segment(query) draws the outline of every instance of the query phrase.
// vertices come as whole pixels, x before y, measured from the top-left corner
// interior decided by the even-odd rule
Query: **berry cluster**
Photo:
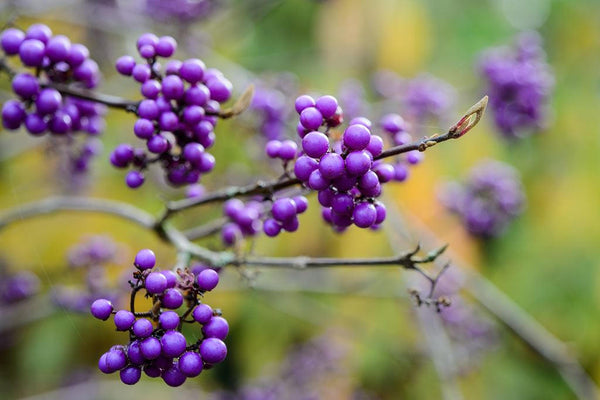
[[[98,365],[100,370],[105,373],[120,371],[121,382],[132,386],[140,380],[142,370],[151,378],[160,377],[170,386],[180,386],[189,377],[198,376],[203,370],[223,361],[227,354],[227,348],[224,342],[229,330],[228,322],[220,316],[220,312],[199,301],[205,292],[210,291],[216,287],[219,281],[219,275],[214,269],[202,269],[197,276],[187,270],[178,270],[178,274],[168,270],[152,270],[157,262],[152,250],[144,249],[137,253],[134,264],[136,269],[130,282],[132,290],[131,309],[115,311],[111,302],[106,299],[98,299],[92,304],[90,309],[93,316],[104,321],[112,315],[117,331],[129,331],[129,343],[125,346],[117,345],[101,356]],[[202,324],[202,338],[189,345],[185,337],[181,332],[183,323],[196,323]],[[149,312],[137,313],[133,309],[136,293],[144,289],[146,296],[153,299],[153,307]],[[174,311],[182,306],[186,302],[187,310],[181,315]]]
[[[21,271],[14,273],[9,273],[2,268],[0,271],[0,304],[12,304],[30,298],[39,292],[40,286],[40,280],[34,273],[27,271]]]
[[[63,135],[84,131],[91,135],[98,135],[104,128],[103,112],[104,107],[93,102],[61,94],[52,84],[68,84],[89,89],[96,87],[100,79],[100,73],[97,63],[89,58],[89,50],[83,44],[72,44],[66,36],[53,34],[48,26],[41,24],[33,24],[24,32],[15,28],[5,29],[0,36],[0,45],[7,56],[18,56],[23,66],[35,69],[35,75],[27,72],[16,73],[12,81],[12,89],[20,98],[6,101],[2,109],[2,122],[5,129],[16,130],[23,125],[30,134],[37,136],[49,132],[55,135]]]
[[[203,19],[213,14],[218,7],[219,0],[171,0],[167,1],[161,0],[146,0],[145,4],[146,12],[153,18],[163,20],[167,20],[173,18],[183,22],[190,22]]]
[[[221,231],[221,238],[224,244],[230,246],[234,244],[244,237],[253,236],[260,232],[261,226],[261,217],[263,213],[263,206],[260,201],[252,200],[245,203],[243,201],[234,198],[225,202],[223,206],[223,214],[230,220],[223,227]]]
[[[411,142],[412,138],[408,131],[408,125],[400,115],[394,113],[390,113],[383,116],[380,121],[380,125],[384,132],[388,134],[394,146],[404,145]],[[393,176],[393,180],[401,182],[406,180],[409,174],[408,165],[415,165],[421,162],[423,158],[423,153],[417,150],[413,150],[404,155],[395,157],[395,162],[393,165],[394,172]]]
[[[119,168],[135,167],[126,175],[126,182],[129,187],[136,188],[142,185],[144,181],[143,171],[151,163],[159,162],[165,170],[167,182],[175,186],[197,183],[202,175],[211,171],[215,164],[215,158],[206,150],[214,144],[215,138],[214,130],[221,103],[227,101],[231,95],[232,85],[218,70],[207,68],[201,59],[189,59],[182,62],[174,59],[167,62],[162,74],[158,57],[172,57],[178,45],[173,38],[168,36],[159,38],[153,34],[147,33],[140,36],[137,42],[137,49],[144,62],[137,63],[132,56],[123,56],[116,61],[116,68],[119,73],[129,76],[141,84],[141,94],[146,98],[137,105],[136,112],[138,118],[134,126],[134,134],[139,138],[146,141],[146,149],[141,148],[135,149],[130,144],[122,144],[116,147],[110,158],[112,164]]]
[[[91,304],[99,297],[109,299],[114,305],[118,302],[123,292],[110,284],[108,266],[118,261],[118,245],[108,236],[97,235],[90,237],[84,241],[72,247],[68,253],[67,258],[69,269],[69,275],[84,274],[85,287],[75,287],[63,285],[54,285],[52,289],[51,300],[61,308],[76,312],[84,313],[88,312]]]
[[[285,136],[286,122],[290,114],[287,107],[285,94],[281,91],[277,89],[262,85],[256,87],[250,107],[257,112],[260,116],[259,130],[267,140],[273,140],[279,139]]]
[[[518,172],[510,166],[497,161],[486,161],[473,168],[467,181],[462,184],[455,182],[448,183],[441,193],[441,201],[449,210],[459,215],[467,229],[473,235],[484,238],[499,236],[513,219],[522,213],[525,201],[525,197]]]
[[[546,56],[542,46],[541,38],[537,34],[529,33],[520,36],[513,48],[502,48],[492,49],[483,55],[480,67],[481,74],[486,78],[488,87],[486,91],[489,95],[489,106],[493,113],[495,123],[503,137],[510,139],[519,138],[543,129],[547,118],[547,105],[554,81],[550,68],[546,61]]]
[[[381,194],[381,184],[390,181],[393,176],[393,167],[389,164],[373,159],[383,152],[383,140],[380,136],[371,134],[371,121],[361,117],[353,119],[343,133],[342,140],[331,143],[328,134],[328,127],[339,125],[342,118],[342,112],[333,96],[323,96],[316,100],[303,94],[296,101],[296,109],[300,116],[299,134],[302,138],[302,146],[303,154],[296,160],[294,168],[295,175],[309,188],[319,192],[318,199],[323,208],[323,218],[339,230],[343,230],[353,224],[361,228],[376,227],[385,220],[385,207],[374,199]],[[327,129],[323,132],[318,130],[322,125]]]

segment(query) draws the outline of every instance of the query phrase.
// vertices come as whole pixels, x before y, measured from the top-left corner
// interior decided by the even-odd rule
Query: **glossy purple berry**
[[[114,318],[114,322],[117,330],[121,331],[125,331],[130,329],[135,322],[135,318],[134,314],[129,311],[125,310],[120,310],[116,312]]]
[[[19,53],[19,49],[21,45],[25,38],[25,34],[21,30],[14,28],[8,28],[1,33],[0,38],[0,44],[2,48],[7,55],[14,55]]]
[[[41,66],[44,58],[45,48],[44,43],[39,40],[35,39],[25,39],[21,44],[19,50],[20,59],[25,66],[33,67],[37,67]]]
[[[177,357],[181,355],[186,349],[186,339],[180,332],[171,330],[165,333],[160,340],[162,349],[162,355],[169,358]]]
[[[179,325],[180,321],[180,317],[176,312],[172,311],[165,311],[161,313],[159,319],[159,323],[161,327],[165,330],[171,330],[176,329]]]
[[[204,324],[210,321],[210,320],[213,316],[213,311],[211,307],[206,304],[200,304],[196,306],[197,307],[193,310],[192,315],[193,319],[199,323]]]
[[[350,149],[355,150],[362,150],[366,148],[370,142],[371,136],[369,129],[362,125],[357,124],[348,126],[344,132],[343,137],[343,141],[344,145]]]
[[[270,237],[274,237],[278,235],[279,234],[281,230],[281,226],[279,222],[272,218],[269,218],[264,221],[263,226],[263,230],[266,235]]]
[[[201,81],[203,77],[206,67],[203,61],[196,59],[189,59],[184,61],[181,65],[179,70],[179,74],[181,78],[192,84],[194,84]]]
[[[319,163],[319,170],[324,178],[330,180],[340,176],[344,173],[344,159],[339,154],[335,153],[326,153],[321,159]]]
[[[366,202],[359,203],[354,209],[353,216],[355,225],[361,228],[367,228],[373,225],[377,218],[377,211],[374,205],[370,203]]]
[[[107,320],[110,316],[113,310],[112,304],[109,300],[103,299],[98,299],[93,302],[90,308],[91,314],[96,318],[103,320]]]
[[[172,309],[176,309],[180,307],[183,303],[183,295],[178,289],[172,288],[166,290],[163,295],[162,301],[162,305],[166,308]]]
[[[61,105],[62,101],[62,97],[60,93],[56,90],[52,88],[48,88],[41,90],[36,100],[36,108],[37,112],[41,115],[52,114],[58,110]]]
[[[116,61],[115,66],[117,71],[121,74],[127,76],[131,76],[133,72],[133,70],[136,65],[135,59],[131,56],[126,55],[121,57]]]
[[[295,108],[298,114],[299,114],[305,109],[309,107],[314,107],[315,105],[315,101],[311,96],[305,95],[300,95],[295,101]]]
[[[219,279],[219,275],[215,270],[211,269],[206,269],[199,273],[197,277],[197,284],[200,289],[205,291],[209,291],[213,289],[218,285]]]
[[[68,57],[71,47],[71,42],[66,36],[62,35],[57,35],[50,38],[45,48],[45,54],[51,61],[58,62],[63,61],[67,61]]]
[[[148,337],[140,342],[140,349],[143,356],[148,360],[154,360],[160,356],[162,350],[160,341],[154,337]]]
[[[138,171],[131,171],[127,173],[126,178],[126,182],[127,186],[133,189],[140,187],[144,182],[144,176],[142,172]]]
[[[227,337],[229,330],[229,326],[227,320],[219,316],[215,316],[210,319],[210,321],[202,327],[202,331],[206,338],[217,338],[223,340]]]
[[[135,321],[132,328],[134,334],[139,337],[141,338],[145,338],[149,337],[152,333],[154,329],[151,321],[147,319],[143,318]]]
[[[12,83],[12,87],[14,92],[21,97],[25,99],[29,99],[33,97],[39,93],[40,89],[38,81],[33,75],[26,73],[19,73],[13,78]]]
[[[136,365],[140,365],[144,363],[145,359],[144,355],[142,354],[140,342],[136,340],[136,341],[131,342],[127,349],[127,355],[128,359],[132,364]]]
[[[129,385],[133,385],[139,381],[141,377],[141,370],[139,367],[131,366],[130,366],[125,368],[120,371],[120,378],[123,383]]]
[[[183,384],[186,379],[186,375],[181,372],[178,367],[177,364],[173,364],[172,366],[165,370],[162,374],[163,379],[166,384],[172,387],[177,387]]]
[[[125,354],[123,350],[119,349],[111,350],[106,354],[106,368],[111,371],[116,371],[122,369],[127,364],[127,359]]]
[[[312,131],[305,135],[302,140],[302,148],[305,153],[309,156],[313,158],[320,158],[328,152],[329,148],[329,141],[328,137],[324,134],[320,132],[316,131]]]
[[[212,364],[216,364],[222,362],[226,358],[227,354],[227,348],[225,344],[222,340],[215,338],[206,338],[200,345],[200,354],[203,360],[207,363]]]
[[[149,249],[141,249],[136,255],[134,263],[136,267],[142,270],[150,269],[154,267],[156,262],[156,257],[153,251]]]
[[[309,178],[312,172],[318,168],[318,164],[317,161],[307,156],[303,155],[303,156],[298,157],[294,165],[294,172],[297,178],[303,181],[308,181]]]
[[[328,119],[334,116],[336,112],[338,107],[338,102],[333,96],[327,95],[319,97],[316,101],[316,107],[322,115],[323,118]]]
[[[167,279],[162,273],[158,272],[152,272],[145,278],[145,287],[149,294],[159,294],[163,292],[167,289]]]
[[[359,151],[353,151],[348,154],[345,161],[345,168],[347,172],[351,175],[358,176],[365,174],[371,167],[372,159],[369,153],[364,150]]]
[[[321,125],[323,121],[323,117],[321,113],[314,107],[308,107],[303,110],[300,114],[300,123],[308,130],[317,130]]]
[[[188,377],[193,377],[198,376],[202,372],[203,366],[203,361],[199,353],[189,351],[180,356],[178,363],[178,367],[181,372]]]

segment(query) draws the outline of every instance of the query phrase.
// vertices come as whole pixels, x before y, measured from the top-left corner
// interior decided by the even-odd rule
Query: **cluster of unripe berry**
[[[195,274],[186,269],[175,272],[168,270],[154,270],[156,259],[154,253],[148,249],[143,249],[136,255],[134,265],[136,269],[130,282],[132,289],[131,310],[115,310],[108,299],[98,299],[91,306],[91,313],[96,319],[107,320],[112,314],[116,330],[129,332],[129,344],[114,346],[100,357],[98,365],[100,370],[105,373],[120,371],[120,378],[123,383],[131,385],[139,381],[142,371],[151,378],[160,377],[170,386],[179,386],[189,377],[198,376],[203,370],[223,361],[227,354],[227,348],[224,342],[229,330],[228,323],[221,315],[219,310],[213,310],[209,305],[199,302],[204,293],[215,288],[219,281],[219,275],[215,270],[208,268],[201,269]],[[189,345],[182,331],[183,323],[198,323],[202,325],[202,337]],[[154,301],[152,308],[149,312],[139,313],[134,311],[135,297],[136,293],[142,290],[146,292],[146,296]],[[187,310],[181,315],[175,311],[185,304]]]
[[[193,58],[183,61],[169,60],[162,71],[162,65],[157,61],[158,57],[172,57],[178,45],[173,38],[168,36],[159,38],[153,34],[145,33],[137,40],[137,49],[144,61],[137,63],[133,56],[123,56],[116,61],[116,68],[119,73],[129,76],[141,84],[141,93],[144,98],[136,107],[137,120],[134,126],[134,135],[146,142],[146,148],[135,148],[128,144],[122,144],[116,147],[110,158],[113,165],[119,168],[135,167],[126,175],[126,182],[129,187],[136,188],[143,184],[145,178],[143,172],[150,163],[159,162],[165,171],[166,179],[170,184],[178,186],[197,183],[203,174],[210,172],[214,168],[215,158],[207,151],[215,142],[214,130],[221,103],[227,101],[231,95],[232,85],[218,69],[207,68],[202,60]]]

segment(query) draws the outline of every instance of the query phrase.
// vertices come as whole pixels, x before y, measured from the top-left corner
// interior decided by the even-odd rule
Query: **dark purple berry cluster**
[[[134,134],[140,139],[146,141],[146,149],[141,148],[135,149],[130,144],[120,144],[112,153],[110,159],[112,164],[119,168],[134,167],[126,176],[126,182],[129,187],[136,188],[142,185],[144,181],[143,171],[152,163],[159,163],[165,171],[167,181],[171,184],[177,186],[197,183],[203,174],[210,172],[214,167],[216,158],[207,151],[215,142],[214,130],[221,103],[226,101],[231,97],[232,85],[219,70],[206,67],[201,59],[190,59],[183,61],[172,59],[167,62],[163,73],[161,64],[156,60],[160,57],[170,58],[175,52],[177,44],[173,38],[168,36],[159,38],[153,34],[145,33],[137,40],[137,49],[144,61],[139,63],[131,56],[123,56],[116,61],[116,68],[119,73],[129,76],[141,84],[141,93],[144,97],[135,110],[138,118],[134,126]]]
[[[496,161],[486,161],[472,168],[469,178],[464,183],[452,182],[447,184],[441,191],[441,201],[449,210],[459,215],[467,229],[473,235],[484,238],[496,237],[503,233],[510,222],[522,213],[525,203],[525,196],[518,172],[509,165]]]
[[[498,48],[490,50],[483,55],[480,67],[481,73],[487,81],[487,92],[489,96],[489,106],[493,113],[495,123],[503,137],[511,139],[522,137],[543,129],[547,121],[547,105],[554,82],[554,78],[549,66],[546,61],[546,55],[542,47],[541,37],[534,33],[528,33],[520,36],[513,48]]]
[[[112,304],[108,299],[98,299],[91,306],[92,316],[105,321],[112,315],[117,331],[129,331],[129,342],[126,346],[120,345],[114,346],[100,357],[98,365],[100,370],[105,373],[120,371],[121,382],[132,386],[140,380],[142,371],[151,378],[161,377],[170,386],[180,386],[189,377],[198,376],[203,370],[223,361],[227,354],[227,347],[223,341],[229,333],[229,326],[218,310],[214,310],[208,305],[200,301],[205,292],[213,290],[219,282],[219,274],[211,268],[202,269],[196,276],[188,270],[174,272],[169,270],[154,270],[156,259],[154,253],[147,248],[137,253],[134,264],[136,269],[130,282],[132,290],[131,308],[135,303],[135,294],[140,291],[145,291],[147,297],[152,299],[153,305],[150,311],[138,314],[134,309],[115,311]],[[199,323],[201,327],[202,337],[189,345],[181,331],[184,323]],[[180,315],[175,311],[185,304],[186,311]]]
[[[368,119],[360,117],[352,120],[339,141],[331,141],[328,128],[339,125],[342,119],[342,112],[333,96],[322,96],[315,101],[312,97],[302,95],[296,101],[296,109],[300,116],[298,132],[302,139],[302,155],[297,158],[294,167],[295,174],[308,188],[318,191],[318,199],[323,208],[323,218],[339,230],[343,230],[353,224],[362,228],[375,228],[385,220],[385,207],[374,199],[381,195],[382,184],[393,179],[394,169],[390,164],[373,160],[383,152],[384,143],[382,137],[371,134],[371,123]],[[321,126],[326,129],[320,131]]]
[[[4,103],[2,110],[2,122],[5,129],[16,130],[23,125],[30,134],[37,136],[47,132],[62,136],[80,131],[84,131],[91,135],[98,135],[104,128],[104,120],[102,116],[104,107],[93,102],[61,94],[58,90],[52,87],[52,83],[63,84],[90,89],[96,87],[100,79],[100,71],[95,61],[89,58],[89,51],[83,44],[72,43],[65,35],[54,35],[48,26],[41,24],[33,24],[24,32],[16,28],[8,28],[0,34],[0,44],[6,56],[18,56],[23,66],[35,69],[35,73],[23,72],[15,74],[12,81],[12,89],[19,99],[9,100]]]

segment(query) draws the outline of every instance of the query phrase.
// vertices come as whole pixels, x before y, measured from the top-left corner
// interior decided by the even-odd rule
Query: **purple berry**
[[[263,230],[266,235],[270,237],[274,237],[278,235],[280,233],[281,229],[281,225],[275,219],[269,218],[264,221],[263,226]]]
[[[302,125],[308,130],[317,130],[321,125],[323,121],[323,117],[321,113],[314,107],[308,107],[303,110],[300,114],[300,121]]]
[[[210,320],[213,316],[213,311],[211,307],[205,304],[198,304],[192,313],[192,316],[194,320],[201,324],[205,324],[210,321]]]
[[[33,75],[26,73],[19,73],[13,78],[12,85],[13,90],[16,94],[25,99],[29,99],[38,94],[40,90],[39,84],[37,79]]]
[[[312,172],[318,168],[318,163],[313,159],[309,157],[303,155],[298,158],[295,163],[294,168],[294,172],[297,178],[304,182],[308,180]]]
[[[172,387],[177,387],[183,384],[186,379],[186,375],[181,372],[178,367],[177,364],[173,364],[170,368],[166,369],[162,374],[163,379],[166,384]]]
[[[320,158],[328,152],[329,148],[329,141],[328,137],[324,134],[320,132],[316,131],[312,131],[305,135],[302,140],[302,148],[307,155],[313,158]]]
[[[227,337],[229,330],[229,326],[227,320],[219,316],[213,316],[209,322],[205,324],[202,328],[203,335],[207,338],[217,338],[223,340]]]
[[[291,140],[285,140],[281,142],[281,146],[279,150],[278,155],[281,159],[286,160],[290,160],[295,158],[296,157],[297,149],[297,144]]]
[[[153,337],[148,337],[140,342],[140,349],[143,356],[148,360],[153,360],[159,357],[161,353],[162,349],[161,348],[161,344],[159,340]]]
[[[151,321],[147,319],[143,318],[135,321],[132,328],[134,334],[139,337],[141,338],[145,338],[149,337],[152,333],[154,329]]]
[[[14,28],[9,28],[4,30],[0,36],[0,43],[4,52],[8,55],[14,55],[19,53],[19,49],[21,45],[25,38],[25,34],[18,29]]]
[[[37,67],[41,66],[44,58],[45,48],[44,43],[39,40],[35,39],[25,39],[21,44],[19,50],[20,59],[25,66],[33,67]]]
[[[213,289],[218,285],[219,279],[219,275],[215,270],[211,269],[206,269],[198,274],[197,279],[197,283],[200,289],[205,291],[209,291]]]
[[[353,151],[348,154],[345,161],[345,165],[346,171],[350,174],[355,176],[359,176],[365,174],[370,168],[372,163],[372,159],[369,153],[364,150],[359,151]]]
[[[179,70],[179,74],[181,78],[192,84],[194,84],[201,81],[203,77],[206,68],[205,63],[198,59],[188,59],[182,63]]]
[[[305,109],[309,107],[314,107],[316,103],[314,99],[310,96],[306,95],[300,95],[295,101],[295,108],[298,114],[299,114]]]
[[[201,372],[203,368],[203,362],[201,357],[198,353],[189,351],[183,354],[179,359],[178,363],[178,367],[181,372],[188,377],[193,377],[198,376]]]
[[[322,115],[323,118],[328,119],[334,116],[336,112],[338,107],[338,102],[333,96],[327,95],[320,97],[316,100],[316,107]]]
[[[134,314],[129,311],[125,310],[119,310],[114,317],[114,322],[117,330],[121,331],[125,331],[130,329],[135,322],[135,318]]]
[[[167,279],[164,275],[159,272],[152,272],[145,278],[145,287],[149,294],[159,294],[165,291],[167,287]]]
[[[163,311],[159,318],[159,323],[161,327],[165,330],[171,330],[175,329],[179,326],[180,322],[180,317],[176,312],[172,311]]]
[[[319,165],[319,170],[324,178],[329,179],[333,179],[340,176],[344,173],[344,159],[339,154],[335,153],[326,153],[321,159]]]
[[[151,269],[155,266],[156,260],[155,254],[152,250],[148,249],[142,249],[137,253],[135,258],[134,265],[141,270]]]
[[[141,369],[138,367],[130,366],[126,368],[125,368],[120,371],[120,378],[123,383],[129,385],[133,385],[139,381],[141,377]]]
[[[162,301],[162,305],[166,308],[172,309],[176,309],[180,307],[183,303],[183,295],[178,289],[172,288],[166,290],[163,295]]]
[[[26,39],[35,39],[39,40],[45,44],[46,44],[51,37],[52,37],[52,33],[51,29],[47,26],[43,24],[33,24],[27,29],[26,34]]]
[[[353,216],[355,225],[361,228],[367,228],[374,224],[377,218],[377,211],[374,205],[370,203],[366,202],[359,203],[354,209]]]
[[[36,109],[39,114],[42,115],[52,114],[56,112],[60,106],[62,102],[62,96],[57,90],[50,88],[42,89],[36,100]]]
[[[308,181],[308,185],[311,189],[316,190],[322,190],[328,188],[330,184],[330,181],[324,177],[319,169],[315,169],[310,175]]]
[[[126,176],[126,182],[127,186],[133,189],[140,187],[144,182],[144,176],[142,172],[138,171],[130,171]]]
[[[68,57],[71,47],[71,42],[66,36],[62,35],[57,35],[50,38],[45,48],[45,54],[51,61],[58,62],[63,61],[67,61]]]
[[[366,148],[370,142],[371,136],[369,129],[362,125],[357,124],[348,126],[344,132],[343,137],[343,141],[344,145],[353,150],[362,150]]]
[[[225,344],[222,340],[215,338],[206,338],[200,345],[200,354],[203,360],[207,363],[212,364],[216,364],[222,362],[226,358],[227,354],[227,348]]]
[[[308,207],[308,201],[306,197],[302,196],[296,196],[292,199],[296,207],[296,211],[298,214],[302,213],[306,211]]]
[[[162,355],[169,358],[177,357],[181,355],[186,349],[186,339],[180,332],[171,330],[165,333],[160,340],[162,349]]]
[[[93,302],[90,308],[91,314],[96,318],[102,320],[107,320],[110,316],[113,310],[112,304],[109,300],[103,299],[98,299]]]
[[[145,359],[144,355],[142,354],[140,342],[138,341],[132,341],[128,347],[127,352],[127,356],[130,362],[131,363],[135,365],[140,365],[144,363]]]
[[[293,217],[296,215],[296,207],[294,202],[289,198],[282,198],[275,201],[274,202],[271,210],[273,217],[277,220],[281,222]]]
[[[175,52],[177,48],[177,42],[173,37],[169,36],[164,36],[159,39],[155,46],[156,55],[167,58],[172,56]]]
[[[120,349],[116,350],[112,350],[107,353],[105,361],[107,369],[111,371],[116,371],[121,369],[126,366],[127,360],[126,356],[123,350]]]

